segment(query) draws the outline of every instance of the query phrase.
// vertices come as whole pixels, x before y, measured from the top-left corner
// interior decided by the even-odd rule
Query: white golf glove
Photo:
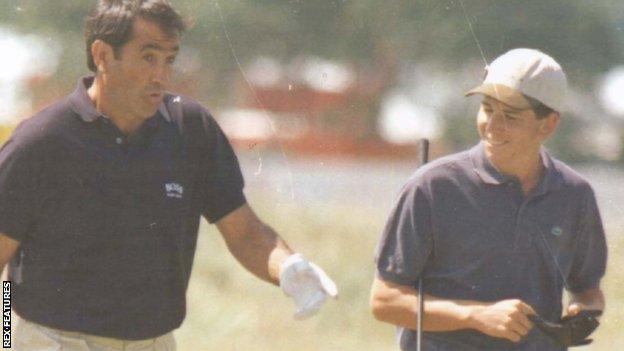
[[[337,298],[337,288],[335,284],[320,267],[304,259],[301,254],[293,254],[286,259],[282,264],[280,268],[280,286],[286,295],[292,297],[296,305],[295,319],[305,319],[315,314],[322,306],[328,297]]]

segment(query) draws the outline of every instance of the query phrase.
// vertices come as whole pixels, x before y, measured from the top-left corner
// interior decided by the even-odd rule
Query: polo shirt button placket
[[[537,233],[534,233],[534,225],[535,219],[531,219],[531,210],[527,216],[527,212],[531,203],[536,197],[530,196],[524,200],[517,214],[516,223],[516,229],[515,248],[521,248],[530,250],[533,246],[534,236]]]
[[[530,247],[532,241],[526,230],[523,226],[523,218],[529,204],[531,200],[530,198],[526,198],[521,201],[519,206],[517,201],[519,194],[522,191],[518,183],[512,181],[508,183],[508,187],[512,190],[514,198],[515,217],[514,238],[514,249],[526,248]]]

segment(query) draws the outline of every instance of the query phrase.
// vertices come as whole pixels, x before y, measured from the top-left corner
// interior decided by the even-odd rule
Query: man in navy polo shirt
[[[415,350],[418,303],[417,280],[422,277],[425,292],[423,350],[563,350],[567,347],[534,326],[533,319],[537,314],[547,321],[558,322],[562,315],[577,316],[581,310],[604,310],[604,297],[599,285],[606,267],[606,248],[605,237],[593,191],[588,183],[569,167],[550,156],[541,146],[555,131],[559,123],[566,89],[566,78],[560,66],[548,55],[533,49],[514,49],[497,58],[488,68],[484,83],[467,94],[483,96],[476,123],[482,141],[470,150],[442,158],[420,168],[406,184],[390,217],[376,251],[376,273],[371,294],[371,305],[376,319],[399,326],[399,339],[402,350]],[[561,306],[564,288],[570,293],[570,302],[565,309]]]
[[[329,296],[336,297],[336,286],[320,268],[294,253],[278,235],[258,218],[247,204],[243,191],[243,179],[236,156],[222,131],[208,112],[193,100],[166,93],[184,24],[177,12],[164,0],[101,0],[87,21],[85,35],[89,67],[96,75],[80,79],[75,91],[21,124],[0,151],[0,270],[10,259],[9,274],[14,283],[13,308],[22,319],[15,332],[14,345],[16,350],[108,350],[112,349],[173,350],[175,346],[171,332],[183,322],[186,306],[185,296],[194,255],[200,215],[217,225],[231,252],[244,267],[260,278],[278,285],[297,303],[296,318],[305,318],[317,312]]]

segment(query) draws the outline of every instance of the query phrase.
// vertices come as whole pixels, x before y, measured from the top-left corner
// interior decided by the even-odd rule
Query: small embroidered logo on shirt
[[[557,226],[552,228],[551,233],[556,236],[560,236],[562,234],[562,230],[561,227]]]
[[[169,197],[181,199],[183,195],[183,186],[177,183],[173,182],[171,183],[167,183],[165,184],[166,196]]]

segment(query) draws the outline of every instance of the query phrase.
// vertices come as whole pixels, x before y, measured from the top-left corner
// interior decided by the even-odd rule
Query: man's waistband
[[[169,338],[173,338],[173,331],[154,338],[139,340],[128,340],[106,337],[77,332],[62,330],[46,326],[20,318],[20,323],[26,323],[49,335],[52,334],[60,335],[66,337],[84,340],[86,342],[108,347],[115,349],[122,350],[143,349],[155,344],[161,339]]]

